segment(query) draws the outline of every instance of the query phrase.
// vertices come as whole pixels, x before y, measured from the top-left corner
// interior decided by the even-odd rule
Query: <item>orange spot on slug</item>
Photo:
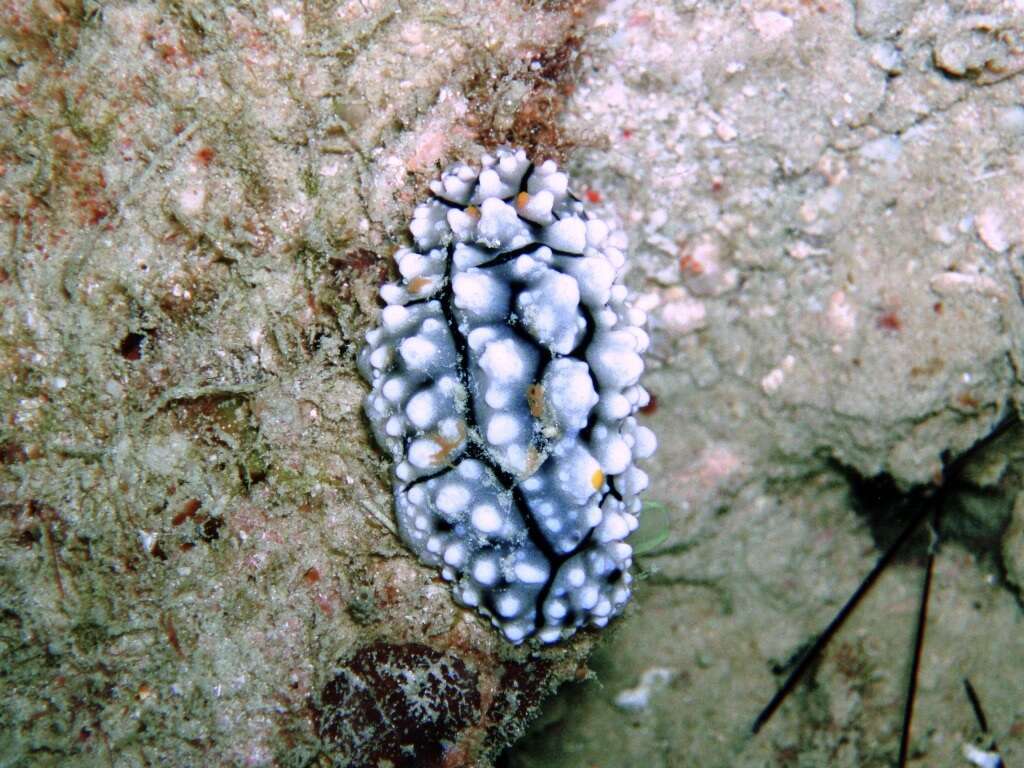
[[[413,293],[418,293],[431,285],[431,279],[421,276],[419,276],[410,281],[408,288]]]
[[[535,383],[528,388],[527,393],[528,406],[532,416],[538,418],[542,416],[544,411],[544,392],[543,387],[539,384]]]
[[[434,442],[439,445],[439,449],[434,455],[432,460],[435,465],[440,465],[447,462],[451,453],[459,447],[463,442],[466,434],[465,430],[465,426],[463,422],[459,422],[457,435],[453,440],[449,440],[438,434],[431,437]]]

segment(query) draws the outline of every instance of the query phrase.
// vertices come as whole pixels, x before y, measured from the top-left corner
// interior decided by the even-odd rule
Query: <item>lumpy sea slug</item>
[[[523,151],[504,148],[482,158],[481,168],[456,163],[431,184],[431,197],[415,209],[410,229],[415,245],[395,253],[400,279],[381,288],[384,307],[379,326],[370,331],[358,362],[372,388],[364,405],[377,441],[392,457],[397,524],[401,537],[423,562],[439,567],[459,603],[480,610],[513,644],[535,635],[545,642],[559,641],[585,625],[603,626],[623,609],[630,596],[632,548],[623,540],[636,528],[647,477],[634,463],[651,455],[657,445],[653,433],[633,417],[650,399],[639,382],[648,341],[645,313],[628,305],[626,287],[618,281],[625,265],[625,236],[588,212],[569,189],[569,178],[551,161],[533,165]]]

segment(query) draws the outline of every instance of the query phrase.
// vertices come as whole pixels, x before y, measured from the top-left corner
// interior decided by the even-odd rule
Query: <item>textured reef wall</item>
[[[599,678],[555,698],[528,741],[506,760],[513,765],[891,765],[906,663],[920,577],[918,548],[893,568],[804,686],[756,740],[748,726],[779,680],[773,673],[817,630],[875,560],[894,498],[934,479],[944,457],[967,450],[1020,402],[1024,19],[1012,2],[570,2],[110,3],[0,2],[0,660],[0,752],[16,764],[487,765],[560,682],[589,676],[586,659]],[[514,647],[452,599],[432,568],[419,564],[396,539],[386,458],[371,445],[355,358],[411,213],[440,167],[505,142],[567,164],[588,206],[623,225],[632,243],[628,283],[652,321],[646,422],[660,437],[650,496],[660,501],[639,529],[639,598],[604,636],[586,630],[557,648]],[[963,479],[937,570],[913,750],[925,765],[963,766],[962,745],[979,735],[960,680],[971,677],[1010,765],[1022,759],[1024,676],[1006,673],[1023,656],[1021,446],[1014,434],[976,455]]]
[[[513,765],[772,765],[889,766],[895,764],[927,538],[923,535],[885,575],[803,684],[756,739],[749,731],[792,657],[822,629],[899,529],[904,500],[940,477],[944,466],[1020,408],[1024,234],[1024,17],[1019,4],[994,2],[708,2],[608,3],[585,47],[586,64],[562,124],[589,137],[571,165],[626,223],[635,265],[630,277],[650,318],[649,388],[658,405],[647,421],[660,436],[648,497],[665,502],[665,517],[648,516],[640,535],[655,547],[639,557],[638,609],[590,662],[598,677],[552,705]],[[1008,764],[1024,755],[1024,675],[1012,667],[1021,654],[1021,437],[1019,429],[974,452],[946,495],[911,745],[912,765],[965,766],[963,746],[982,738],[962,681],[972,680]]]
[[[354,363],[413,208],[442,163],[506,141],[557,157],[561,141],[554,125],[586,8],[573,4],[353,2],[340,3],[186,4],[3,3],[0,7],[0,189],[2,430],[0,620],[0,753],[16,763],[218,764],[338,764],[472,765],[510,740],[545,692],[576,673],[595,636],[543,653],[514,648],[454,603],[431,569],[419,565],[396,539],[385,457],[373,446],[361,406],[366,390]]]

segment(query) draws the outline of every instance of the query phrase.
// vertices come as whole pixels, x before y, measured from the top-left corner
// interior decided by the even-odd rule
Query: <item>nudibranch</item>
[[[401,279],[383,286],[381,324],[369,332],[358,362],[372,387],[364,406],[377,441],[394,458],[392,477],[399,534],[413,552],[453,584],[454,599],[487,615],[513,644],[535,635],[544,642],[557,642],[584,625],[602,626],[622,611],[630,596],[632,550],[624,540],[637,526],[647,475],[634,463],[655,451],[656,438],[634,415],[650,398],[639,382],[648,343],[645,312],[628,305],[626,288],[619,280],[625,266],[625,235],[586,210],[553,160],[533,165],[522,150],[503,148],[482,157],[481,168],[456,163],[430,184],[431,196],[415,209],[410,228],[415,247],[400,248],[394,256]]]

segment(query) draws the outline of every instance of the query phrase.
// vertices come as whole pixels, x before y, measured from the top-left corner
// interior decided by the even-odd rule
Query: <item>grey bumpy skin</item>
[[[636,526],[647,475],[633,464],[655,450],[655,435],[632,416],[650,397],[638,383],[648,342],[644,312],[626,305],[627,289],[617,281],[625,265],[625,237],[588,213],[568,189],[568,177],[550,161],[534,166],[521,150],[503,149],[483,157],[481,170],[458,163],[431,184],[432,198],[416,207],[410,229],[416,245],[394,254],[401,279],[380,289],[386,305],[360,356],[360,368],[373,387],[364,404],[377,441],[394,458],[393,481],[399,534],[422,561],[440,567],[458,602],[479,609],[515,644],[535,634],[544,642],[555,642],[587,624],[603,626],[629,601],[631,549],[623,540]]]

